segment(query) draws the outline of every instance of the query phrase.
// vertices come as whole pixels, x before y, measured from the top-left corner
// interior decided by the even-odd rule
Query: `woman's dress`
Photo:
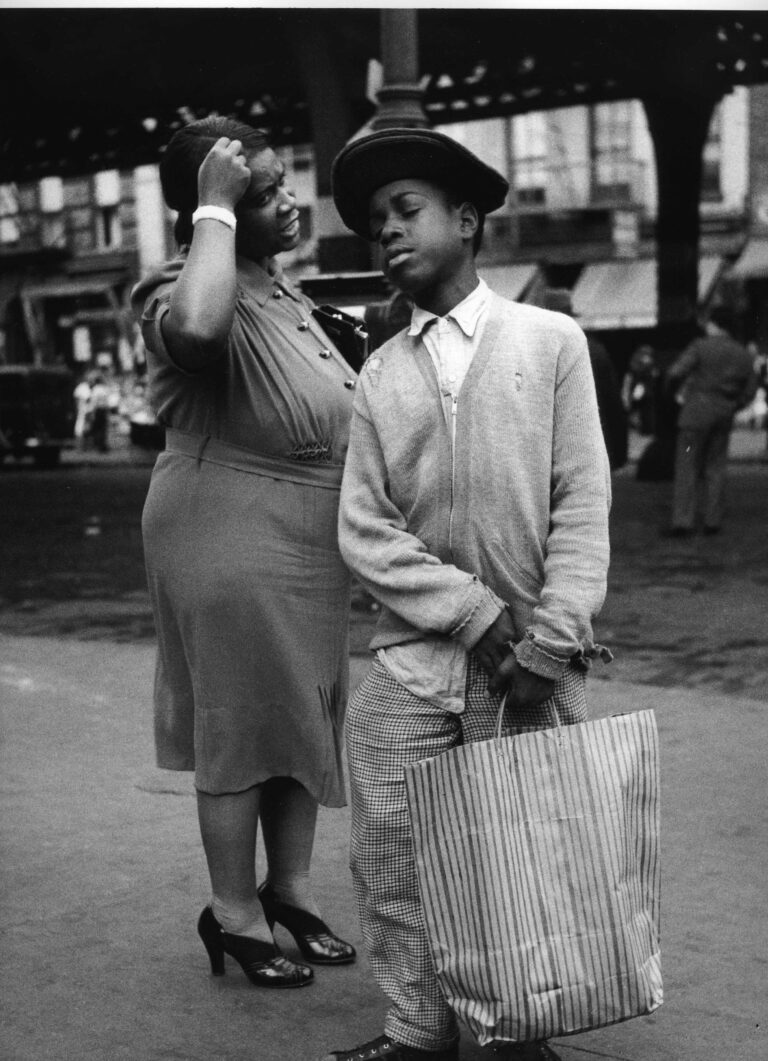
[[[288,287],[278,269],[238,271],[236,316],[225,355],[213,367],[191,374],[176,367],[163,342],[161,323],[184,258],[180,257],[137,286],[133,294],[147,351],[151,399],[167,434],[166,450],[157,458],[143,514],[145,557],[158,640],[155,686],[155,731],[158,766],[195,772],[195,787],[210,794],[238,792],[276,776],[296,778],[322,805],[343,806],[345,798],[341,753],[343,717],[347,699],[349,578],[336,545],[338,498],[352,404],[354,373],[311,317],[312,303]]]

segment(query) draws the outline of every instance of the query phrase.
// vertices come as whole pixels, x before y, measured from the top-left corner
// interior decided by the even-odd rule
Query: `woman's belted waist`
[[[343,464],[307,463],[264,454],[213,438],[167,427],[165,451],[190,457],[196,460],[220,465],[240,471],[274,479],[287,480],[303,485],[336,490],[340,489],[343,470]]]

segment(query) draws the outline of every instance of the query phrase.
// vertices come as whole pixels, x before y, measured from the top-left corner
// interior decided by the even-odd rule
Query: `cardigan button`
[[[323,359],[327,359],[331,357],[331,352],[329,348],[324,348],[319,351],[319,356]]]
[[[304,331],[308,330],[309,326],[309,322],[307,320],[303,320],[297,325],[298,331]]]
[[[280,299],[283,297],[283,293],[279,288],[275,288],[273,292],[273,297],[276,299]]]
[[[355,389],[355,381],[351,379],[344,380],[344,387],[349,390]]]

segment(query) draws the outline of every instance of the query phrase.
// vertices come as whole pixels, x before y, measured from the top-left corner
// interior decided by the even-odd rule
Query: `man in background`
[[[621,395],[620,386],[608,351],[603,343],[592,334],[585,332],[596,391],[600,421],[611,470],[617,470],[626,464],[628,454],[627,417]],[[564,288],[548,288],[544,293],[544,308],[563,313],[575,319],[579,317],[573,308],[570,290]]]
[[[667,385],[676,388],[681,406],[678,423],[675,463],[672,520],[668,533],[670,537],[686,537],[695,533],[700,506],[703,514],[703,533],[717,534],[721,528],[729,440],[735,413],[750,403],[755,395],[758,383],[752,357],[746,349],[732,337],[732,316],[728,308],[720,306],[713,309],[705,326],[705,335],[689,344],[667,371]]]

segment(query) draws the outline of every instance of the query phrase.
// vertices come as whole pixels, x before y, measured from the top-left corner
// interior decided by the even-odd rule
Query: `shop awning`
[[[735,278],[744,280],[757,279],[768,279],[768,238],[756,238],[749,239],[739,258],[729,272],[729,278]]]
[[[116,290],[116,285],[125,282],[125,277],[101,274],[79,277],[54,278],[27,282],[21,286],[19,293],[27,337],[32,348],[35,362],[41,364],[48,360],[50,339],[45,320],[44,302],[49,299],[70,299],[82,296],[100,296],[100,308],[105,315],[104,319],[111,319],[125,339],[129,340],[131,326],[127,320],[127,307],[122,305]],[[66,317],[66,326],[71,327],[81,323],[95,323],[95,318],[86,312],[80,321],[76,314]],[[64,324],[65,318],[60,316],[58,321]]]
[[[657,323],[657,265],[655,259],[643,259],[603,262],[586,265],[572,292],[573,307],[582,327],[589,330],[608,330],[655,327]],[[706,302],[719,275],[723,260],[718,256],[703,256],[699,262],[699,304]]]
[[[72,297],[107,293],[114,290],[115,286],[119,279],[101,277],[97,278],[54,279],[37,283],[28,283],[23,286],[20,293],[23,298],[30,299]]]
[[[515,301],[522,300],[532,284],[538,272],[538,263],[516,263],[508,265],[492,265],[478,268],[478,272],[492,290],[505,298]]]

